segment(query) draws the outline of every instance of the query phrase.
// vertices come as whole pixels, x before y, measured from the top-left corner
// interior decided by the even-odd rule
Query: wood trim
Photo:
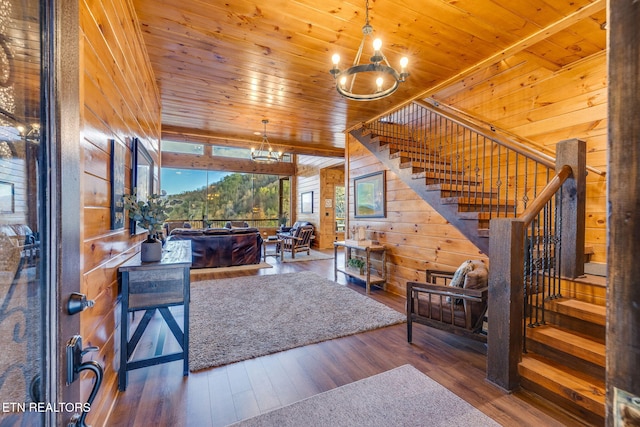
[[[232,172],[269,174],[287,176],[291,176],[295,175],[295,164],[287,162],[280,162],[272,164],[259,163],[246,159],[241,159],[222,157],[206,156],[189,154],[161,152],[161,167],[189,169],[216,170],[220,170]]]
[[[238,147],[247,148],[252,145],[256,145],[257,140],[242,138],[223,137],[211,134],[207,132],[189,128],[176,127],[170,126],[164,126],[162,129],[162,139],[180,142],[185,142],[212,145]],[[287,153],[318,156],[323,157],[344,157],[345,152],[344,148],[328,148],[309,144],[303,147],[285,144],[278,142],[272,142],[272,144]]]

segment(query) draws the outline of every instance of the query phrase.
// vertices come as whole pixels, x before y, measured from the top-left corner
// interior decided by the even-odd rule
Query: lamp
[[[264,163],[272,163],[280,161],[282,158],[283,152],[274,153],[270,144],[267,137],[266,130],[266,125],[269,121],[267,119],[263,119],[262,122],[264,125],[264,129],[261,143],[258,149],[256,151],[253,147],[251,150],[251,156],[252,160],[257,162]]]
[[[392,68],[381,50],[382,44],[381,39],[374,39],[373,44],[374,52],[369,64],[359,64],[365,42],[368,36],[373,40],[373,28],[369,23],[369,1],[366,0],[366,21],[362,29],[363,37],[352,66],[344,70],[339,70],[340,57],[337,53],[332,56],[333,67],[330,71],[336,82],[336,90],[345,98],[361,101],[368,101],[383,98],[395,92],[399,86],[410,74],[405,71],[409,60],[404,56],[400,62],[401,68],[399,72]],[[359,73],[372,73],[375,77],[375,86],[364,84],[355,85],[356,78]]]

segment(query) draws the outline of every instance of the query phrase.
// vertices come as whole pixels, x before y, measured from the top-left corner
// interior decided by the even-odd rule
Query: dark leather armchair
[[[294,259],[297,252],[302,252],[306,251],[308,256],[310,253],[310,248],[312,237],[313,237],[314,227],[310,225],[307,225],[296,228],[291,234],[287,233],[278,233],[278,238],[282,240],[281,250],[284,252],[290,252]]]
[[[283,236],[289,236],[294,235],[299,228],[304,226],[308,226],[311,227],[314,231],[314,227],[310,222],[304,221],[297,221],[290,227],[282,226],[278,229],[277,234]]]

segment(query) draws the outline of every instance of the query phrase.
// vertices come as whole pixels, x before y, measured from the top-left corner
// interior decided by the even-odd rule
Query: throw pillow
[[[474,270],[475,266],[471,260],[467,260],[461,264],[455,272],[453,277],[451,281],[449,282],[449,286],[454,287],[463,287],[466,275],[470,272]]]
[[[472,260],[467,260],[461,264],[454,274],[453,278],[449,283],[449,287],[456,287],[460,288],[464,285],[467,274],[474,270],[475,266]],[[458,299],[454,302],[457,304],[461,304],[463,300]],[[451,303],[451,297],[447,297],[446,302]]]
[[[487,286],[488,278],[488,270],[483,266],[481,267],[476,267],[474,270],[467,273],[464,283],[464,289],[477,289],[482,288]]]

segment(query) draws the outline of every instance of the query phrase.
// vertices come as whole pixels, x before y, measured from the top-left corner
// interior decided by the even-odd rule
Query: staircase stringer
[[[433,184],[428,188],[424,180],[418,179],[414,179],[411,168],[400,168],[400,158],[390,158],[390,153],[388,148],[381,148],[379,143],[376,138],[372,138],[371,133],[363,132],[363,128],[350,131],[350,134],[366,147],[374,156],[417,194],[421,198],[432,207],[450,223],[454,226],[484,253],[488,255],[489,246],[489,242],[487,238],[479,235],[478,228],[479,220],[467,219],[461,219],[459,215],[457,204],[444,204],[439,190],[433,190]]]

